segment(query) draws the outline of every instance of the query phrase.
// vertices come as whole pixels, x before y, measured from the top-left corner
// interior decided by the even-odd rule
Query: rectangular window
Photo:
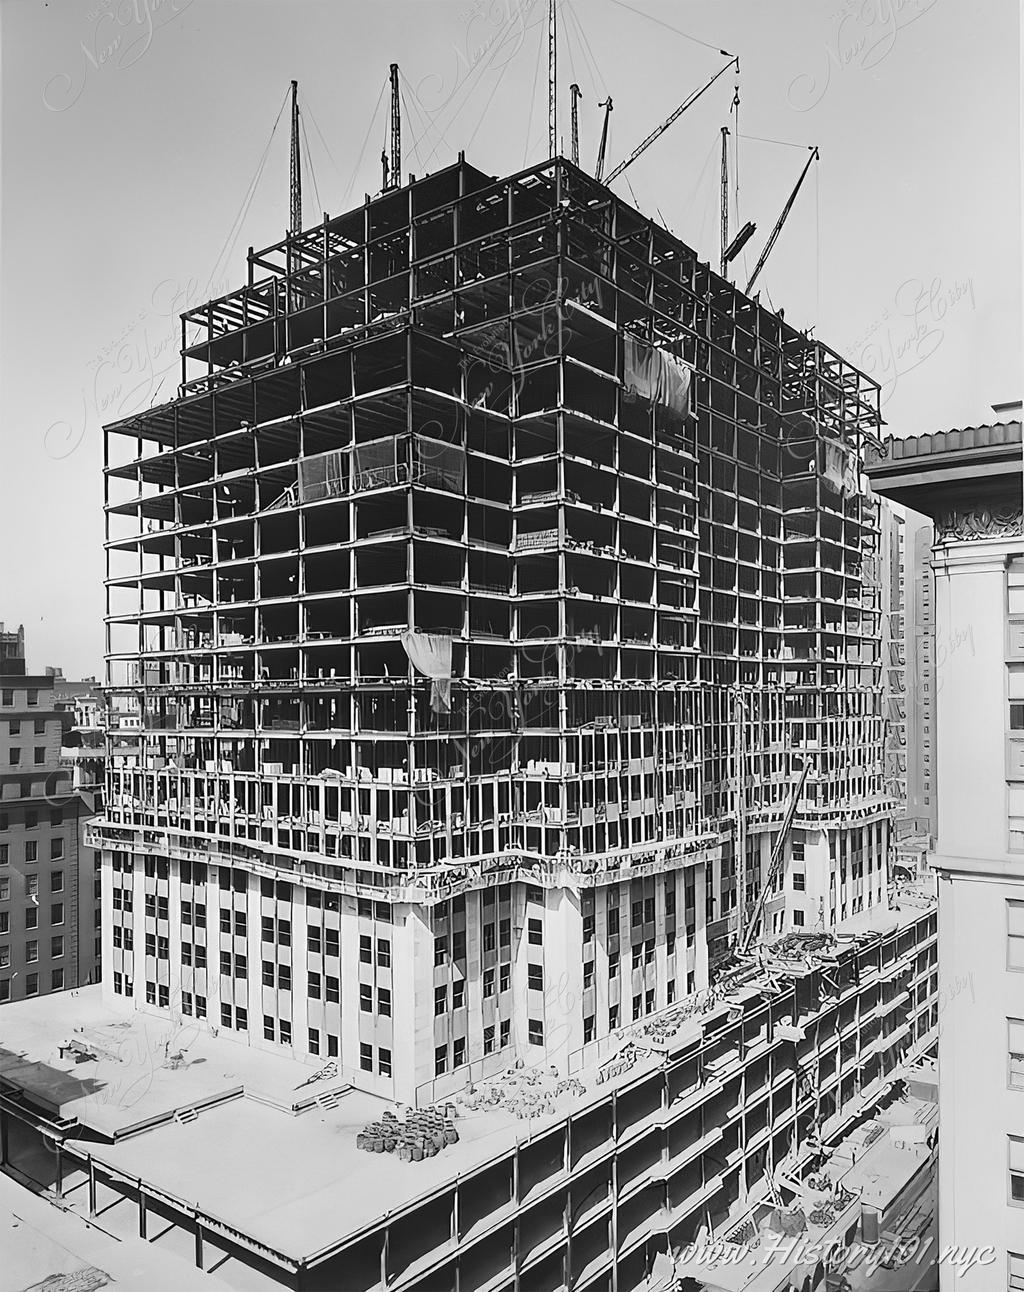
[[[64,924],[64,904],[61,902],[51,904],[51,924],[58,926]]]
[[[435,1048],[435,1076],[439,1076],[443,1074],[447,1071],[447,1045],[442,1045]]]
[[[465,1038],[455,1038],[453,1042],[453,1068],[457,1068],[465,1062],[466,1042]]]
[[[38,940],[28,940],[25,945],[25,957],[27,962],[32,963],[38,960]]]
[[[25,908],[25,925],[26,929],[34,929],[38,927],[38,916],[39,914],[37,906],[30,906]]]
[[[29,688],[27,691],[27,704],[29,707],[38,705],[38,689],[34,688]]]
[[[435,935],[434,950],[434,963],[435,967],[439,967],[444,964],[447,952],[447,939],[446,935]],[[368,937],[365,942],[369,943]],[[361,944],[363,940],[361,937]]]
[[[391,993],[389,989],[383,988],[378,988],[378,1014],[387,1017],[391,1017]]]
[[[34,734],[38,735],[45,734],[45,720],[39,719],[34,719]]]
[[[369,964],[372,963],[372,938],[366,935],[360,935],[360,962]]]
[[[483,948],[484,952],[493,952],[496,947],[496,929],[494,923],[488,923],[483,926]]]
[[[38,994],[38,973],[30,973],[26,975],[26,996],[33,996]]]
[[[45,760],[45,748],[39,747],[34,748],[34,764],[40,766],[44,764]]]
[[[51,971],[51,990],[63,990],[64,986],[64,968],[56,968]]]
[[[38,843],[34,841],[26,841],[25,848],[25,859],[27,863],[36,863],[38,855]]]
[[[440,1016],[445,1013],[447,1006],[447,985],[435,986],[434,1012],[435,1016]]]
[[[360,984],[360,1011],[365,1012],[372,1013],[373,1009],[372,994],[372,987],[367,984]]]
[[[499,968],[499,991],[504,992],[508,990],[510,985],[510,966],[507,964],[502,964]]]
[[[494,1026],[488,1026],[484,1028],[483,1037],[483,1050],[485,1055],[491,1054],[494,1050],[495,1046],[495,1030]]]
[[[247,1009],[238,1005],[235,1009],[235,1026],[237,1030],[243,1031],[247,1031]]]
[[[195,1017],[198,1019],[205,1019],[207,1016],[207,1001],[206,997],[197,994],[195,997]],[[130,994],[129,990],[126,994]]]
[[[307,995],[313,999],[321,999],[321,975],[317,972],[310,971],[308,974],[307,989]]]
[[[584,1031],[583,1038],[585,1043],[593,1041],[595,1036],[595,1017],[594,1015],[584,1018]]]
[[[453,1009],[458,1009],[462,1008],[464,1004],[465,988],[465,981],[460,979],[453,983],[452,992],[452,1005]]]
[[[534,964],[528,964],[528,988],[532,990],[544,991],[542,966]]]
[[[60,959],[65,953],[65,941],[63,935],[51,936],[51,959]]]
[[[392,1074],[391,1050],[384,1048],[378,1048],[378,1074],[390,1077]]]
[[[391,944],[389,939],[378,939],[377,944],[377,963],[379,967],[390,968],[391,964]]]
[[[483,978],[483,996],[485,999],[493,996],[495,992],[495,973],[493,968],[484,969]]]
[[[1024,1020],[1008,1018],[1008,1085],[1010,1089],[1024,1090]]]
[[[290,1045],[292,1040],[291,1029],[291,1023],[287,1020],[280,1020],[279,1025],[279,1040],[281,1044]]]
[[[1008,937],[1007,960],[1007,968],[1014,970],[1024,970],[1024,901],[1007,900],[1007,929]]]
[[[542,931],[542,921],[538,919],[529,919],[527,923],[528,927],[528,942],[533,945],[541,945],[543,940]]]
[[[0,865],[9,865],[9,845],[5,843],[0,845]]]
[[[1024,1292],[1024,1255],[1012,1253],[1008,1253],[1007,1271],[1008,1275],[1007,1287],[1009,1292]]]
[[[340,1003],[340,979],[336,976],[326,975],[325,980],[325,998],[328,1003]]]
[[[327,1033],[327,1053],[328,1057],[337,1057],[339,1053],[339,1037],[335,1034]]]
[[[339,930],[331,928],[325,928],[324,933],[324,938],[325,944],[324,951],[325,955],[333,957],[338,957],[340,953]]]
[[[278,965],[278,986],[280,990],[287,991],[291,991],[291,971],[290,966],[282,965]]]
[[[1008,1135],[1009,1200],[1011,1205],[1024,1206],[1024,1138],[1018,1136]]]
[[[583,990],[593,987],[594,981],[595,966],[594,961],[585,961],[583,969]]]
[[[530,1044],[537,1045],[543,1045],[544,1041],[544,1034],[543,1021],[535,1019],[528,1019],[528,1039]]]
[[[795,927],[802,927],[805,923],[805,919],[804,912],[798,910],[793,912],[793,923]]]
[[[21,753],[20,747],[11,746],[9,749],[9,764],[12,766],[20,765]]]
[[[635,1021],[642,1017],[642,1007],[643,1003],[642,996],[638,994],[633,996],[632,1001],[632,1020]]]
[[[221,1004],[221,1025],[227,1028],[231,1028],[232,1024],[232,1008],[230,1004]]]
[[[510,1031],[510,1020],[505,1019],[500,1021],[499,1028],[499,1046],[503,1048],[509,1043]]]
[[[275,985],[275,968],[273,962],[262,961],[262,985],[272,987]]]
[[[50,881],[50,887],[51,893],[62,892],[64,887],[64,876],[62,870],[55,870],[51,872]]]
[[[318,1029],[314,1028],[308,1028],[308,1049],[311,1055],[320,1055],[320,1034]]]
[[[264,1015],[264,1037],[266,1040],[275,1041],[275,1024],[273,1016]]]
[[[360,1066],[361,1070],[372,1072],[373,1062],[372,1045],[365,1043],[360,1043]]]
[[[793,890],[797,892],[802,892],[806,891],[805,873],[802,871],[794,871],[792,875],[793,885]]]

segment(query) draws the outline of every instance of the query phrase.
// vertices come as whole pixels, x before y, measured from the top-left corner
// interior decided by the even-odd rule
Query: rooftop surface
[[[192,1265],[163,1249],[155,1249],[144,1243],[125,1243],[57,1207],[45,1199],[26,1190],[8,1176],[0,1172],[0,1292],[60,1292],[87,1292],[109,1286],[149,1292],[194,1292],[227,1286],[214,1275],[200,1273]]]
[[[457,1126],[461,1141],[420,1162],[403,1162],[392,1154],[359,1152],[356,1135],[395,1104],[349,1087],[342,1074],[304,1085],[317,1069],[289,1057],[250,1048],[224,1035],[212,1036],[189,1018],[168,1019],[104,1004],[99,986],[11,1004],[3,1008],[0,1076],[23,1087],[61,1118],[74,1118],[114,1139],[113,1144],[68,1140],[74,1148],[250,1234],[286,1256],[301,1259],[456,1179],[573,1113],[605,1098],[609,1090],[661,1065],[663,1049],[699,1040],[704,1023],[758,994],[756,978],[716,994],[701,993],[616,1035],[575,1074],[585,1090],[558,1092],[546,1068],[525,1069],[504,1079],[505,1105],[459,1102]],[[853,934],[891,929],[918,917],[925,902],[917,898],[897,910],[874,909],[843,923],[839,932]],[[627,1050],[631,1058],[622,1071],[598,1084],[597,1071]],[[540,1095],[548,1110],[520,1118],[509,1104],[527,1104]],[[70,1041],[96,1056],[81,1064],[58,1049]],[[200,1117],[184,1125],[171,1119],[175,1110],[200,1107]],[[318,1107],[315,1097],[332,1091],[343,1092],[334,1109]],[[127,1134],[159,1121],[141,1136]],[[170,1066],[176,1053],[183,1054],[181,1066]],[[797,962],[785,969],[800,974]]]
[[[214,1036],[189,1017],[165,1018],[134,1010],[128,1002],[116,1009],[104,1002],[99,984],[5,1005],[0,1030],[0,1077],[30,1091],[33,1098],[61,1120],[74,1118],[113,1138],[159,1117],[243,1092],[266,1099],[286,1110],[318,1094],[348,1087],[341,1076],[295,1090],[318,1069],[287,1056],[249,1047],[220,1035]],[[67,1043],[95,1057],[77,1063],[71,1051],[59,1052]],[[182,1053],[181,1066],[172,1066],[174,1054]]]

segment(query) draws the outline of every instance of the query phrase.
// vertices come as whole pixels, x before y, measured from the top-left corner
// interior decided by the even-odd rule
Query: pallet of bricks
[[[357,1136],[357,1148],[374,1153],[394,1153],[401,1161],[418,1161],[434,1156],[444,1148],[459,1143],[459,1134],[455,1127],[455,1105],[447,1104],[444,1109],[428,1109],[420,1111],[409,1111],[404,1121],[389,1111],[383,1113],[381,1121],[369,1124]]]

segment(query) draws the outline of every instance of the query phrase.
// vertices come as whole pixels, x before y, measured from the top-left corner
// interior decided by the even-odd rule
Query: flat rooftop
[[[0,1078],[24,1090],[57,1119],[76,1119],[115,1142],[68,1139],[69,1147],[121,1172],[256,1237],[283,1255],[299,1261],[466,1174],[573,1113],[605,1099],[610,1091],[661,1065],[664,1051],[699,1041],[706,1025],[760,994],[765,975],[752,961],[747,973],[618,1032],[574,1074],[584,1089],[555,1094],[558,1080],[542,1067],[517,1071],[504,1079],[506,1091],[519,1085],[525,1105],[534,1094],[542,1094],[550,1111],[520,1118],[512,1107],[457,1097],[459,1143],[417,1163],[357,1149],[357,1134],[396,1104],[350,1087],[342,1074],[308,1083],[316,1068],[309,1063],[245,1046],[227,1034],[212,1036],[189,1018],[169,1019],[104,1003],[99,985],[4,1006]],[[842,925],[839,934],[880,932],[912,921],[931,903],[917,898],[898,910],[875,910]],[[598,1083],[597,1074],[627,1051],[633,1060]],[[94,1056],[80,1063],[62,1046],[71,1042]],[[332,1109],[316,1104],[317,1096],[334,1092],[340,1097]],[[173,1113],[195,1107],[197,1119],[178,1123]],[[807,971],[799,963],[782,969],[794,975]],[[499,1077],[480,1084],[481,1092],[502,1082]]]
[[[117,1138],[175,1112],[245,1094],[266,1100],[288,1112],[319,1094],[348,1087],[341,1075],[297,1090],[317,1069],[290,1057],[251,1048],[223,1035],[213,1036],[191,1017],[166,1018],[134,1010],[129,1002],[113,1007],[103,1001],[101,984],[5,1004],[0,1032],[0,1079],[25,1090],[57,1120],[76,1119],[104,1135]],[[67,1045],[95,1057],[78,1063]]]
[[[0,1292],[20,1292],[101,1289],[107,1286],[158,1292],[195,1292],[228,1287],[215,1275],[206,1274],[173,1253],[140,1242],[125,1243],[22,1187],[8,1176],[0,1172]]]

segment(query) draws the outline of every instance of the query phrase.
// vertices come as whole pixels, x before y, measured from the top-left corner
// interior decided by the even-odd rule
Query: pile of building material
[[[454,1124],[456,1113],[454,1104],[447,1104],[444,1109],[409,1110],[404,1121],[388,1110],[383,1113],[381,1121],[369,1124],[357,1136],[357,1149],[378,1153],[386,1152],[395,1153],[400,1161],[418,1161],[434,1156],[445,1148],[459,1142],[459,1135]]]

